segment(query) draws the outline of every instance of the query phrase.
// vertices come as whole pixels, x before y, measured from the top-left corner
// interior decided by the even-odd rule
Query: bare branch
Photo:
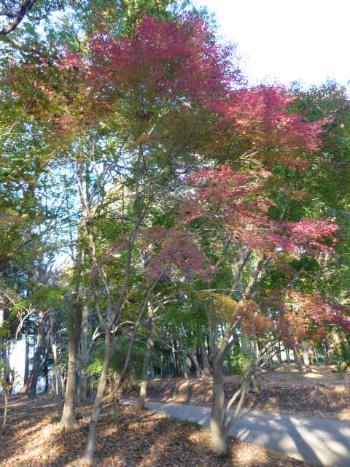
[[[16,29],[25,17],[33,7],[38,0],[24,0],[20,3],[18,11],[14,11],[4,10],[0,11],[0,16],[4,17],[10,20],[7,25],[0,30],[0,35],[6,35],[10,33]]]

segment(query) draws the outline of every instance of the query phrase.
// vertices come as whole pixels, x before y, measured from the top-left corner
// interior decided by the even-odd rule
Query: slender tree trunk
[[[30,350],[29,337],[27,333],[25,335],[25,362],[24,376],[23,381],[23,386],[20,392],[22,394],[26,394],[28,393],[29,373],[30,375],[29,368],[30,363],[29,360],[29,354]]]
[[[222,369],[222,362],[216,361],[215,360],[213,372],[213,402],[210,423],[212,446],[213,451],[219,455],[224,455],[227,451],[227,434],[225,433],[224,420],[225,416],[224,395],[224,381]]]
[[[142,376],[142,380],[140,386],[140,390],[139,397],[136,403],[137,409],[144,409],[146,400],[148,379],[148,370],[154,346],[153,335],[153,316],[154,312],[152,307],[149,303],[148,310],[148,334],[146,346],[146,350],[143,363]]]
[[[327,338],[325,338],[323,342],[324,348],[324,352],[325,364],[328,365],[329,365],[330,357],[330,347],[329,342]]]
[[[171,338],[171,352],[173,367],[173,377],[177,376],[177,361],[176,354],[175,343],[173,338]]]
[[[99,381],[91,415],[91,419],[89,429],[87,445],[85,453],[82,459],[82,465],[92,466],[93,464],[94,455],[96,448],[97,426],[106,385],[107,381],[107,377],[108,369],[110,362],[113,348],[112,343],[112,337],[109,329],[105,329],[105,351],[103,365]]]
[[[4,392],[4,406],[3,413],[2,430],[4,431],[6,427],[7,422],[8,406],[8,391],[5,387]]]
[[[303,353],[303,360],[304,366],[308,368],[310,367],[309,350],[307,344],[303,343],[302,349]]]
[[[207,353],[205,347],[203,350],[203,371],[205,376],[208,377],[211,375],[211,370],[209,361]]]
[[[191,370],[192,362],[189,356],[188,355],[184,355],[183,364],[183,375],[186,380],[188,380],[189,379]]]
[[[45,386],[44,391],[46,395],[49,391],[50,384],[49,371],[47,363],[45,363],[44,368],[45,384]]]
[[[53,392],[56,397],[61,397],[62,393],[61,381],[59,368],[58,364],[57,344],[53,341],[51,344],[53,359],[53,385],[52,383],[53,388]]]
[[[190,355],[190,356],[195,368],[195,374],[196,378],[200,378],[201,377],[203,372],[201,368],[200,367],[198,360],[196,351],[194,350]]]
[[[81,309],[78,298],[79,288],[77,284],[72,295],[71,304],[68,311],[68,363],[67,376],[65,388],[65,398],[62,416],[60,423],[61,427],[69,430],[77,427],[77,421],[75,413],[76,374],[77,368],[77,351],[79,343],[79,337],[81,321]]]
[[[289,366],[291,362],[290,357],[290,350],[289,346],[285,346],[286,358],[288,364]]]
[[[81,332],[80,349],[80,353],[79,364],[80,368],[79,389],[79,397],[81,401],[86,401],[88,394],[88,377],[86,372],[89,360],[88,339],[88,335],[89,319],[88,321],[89,313],[88,308],[86,304],[84,304],[82,314]]]
[[[277,345],[278,346],[277,353],[278,363],[281,364],[282,364],[283,359],[282,358],[282,351],[281,344],[279,341]]]
[[[25,386],[28,382],[29,372],[29,351],[30,347],[29,342],[29,337],[27,332],[25,335],[25,361],[24,378],[23,383]]]
[[[33,359],[33,366],[30,375],[29,375],[27,384],[23,389],[24,394],[31,398],[35,398],[37,393],[37,384],[39,375],[42,368],[44,355],[45,353],[46,337],[48,330],[49,321],[48,317],[43,317],[38,332],[37,346],[36,347]]]
[[[293,345],[293,350],[295,359],[295,363],[296,363],[300,372],[303,373],[305,372],[305,370],[302,363],[302,359],[301,358],[299,349],[297,345],[295,345],[294,347]]]
[[[72,429],[77,427],[77,421],[75,413],[75,402],[74,402],[76,382],[76,353],[74,339],[71,335],[68,341],[68,364],[66,384],[65,391],[65,400],[64,404],[63,411],[60,423],[63,428],[68,429]]]
[[[160,377],[163,378],[164,374],[163,366],[164,358],[163,353],[161,353],[160,358]]]

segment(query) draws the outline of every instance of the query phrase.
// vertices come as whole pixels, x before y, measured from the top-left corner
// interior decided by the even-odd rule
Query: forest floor
[[[248,443],[232,440],[230,444],[230,453],[225,457],[215,457],[210,451],[210,436],[208,431],[192,423],[176,421],[161,414],[157,414],[150,411],[137,411],[131,406],[110,406],[104,408],[99,425],[96,459],[99,466],[147,467],[166,466],[172,467],[203,466],[211,467],[232,466],[290,467],[311,465]],[[71,432],[66,432],[59,429],[58,424],[62,404],[45,396],[39,396],[35,401],[19,396],[11,398],[9,410],[9,423],[5,432],[0,435],[0,465],[8,467],[18,466],[33,467],[75,466],[79,457],[83,452],[87,436],[89,406],[79,406],[79,428]]]
[[[334,368],[329,366],[311,366],[309,372],[301,374],[295,366],[291,365],[282,367],[277,371],[263,374],[259,382],[260,390],[252,391],[247,398],[245,409],[261,412],[279,413],[318,417],[330,417],[345,420],[350,420],[350,372],[343,374],[336,373]],[[166,378],[149,381],[148,396],[149,400],[171,403],[187,404],[205,406],[210,406],[212,398],[212,383],[210,378],[189,379],[177,378]],[[236,376],[225,376],[225,394],[228,400],[238,386],[240,378]],[[138,387],[133,387],[127,392],[126,397],[136,397],[138,393]]]

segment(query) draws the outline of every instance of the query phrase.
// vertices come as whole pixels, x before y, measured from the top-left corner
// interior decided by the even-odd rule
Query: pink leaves
[[[145,15],[137,27],[134,36],[114,38],[109,32],[101,31],[88,42],[86,56],[88,65],[76,54],[67,53],[62,62],[63,67],[81,65],[83,77],[91,88],[91,95],[101,103],[116,97],[122,93],[132,91],[135,97],[140,96],[147,101],[157,102],[161,99],[177,99],[186,98],[203,104],[214,99],[222,98],[239,78],[239,71],[232,65],[231,56],[232,52],[230,48],[217,45],[212,39],[210,32],[200,18],[183,17],[172,23],[163,22],[153,17]]]
[[[163,277],[168,277],[172,274],[178,272],[183,276],[187,278],[194,274],[198,276],[206,282],[210,282],[210,268],[207,264],[206,258],[201,252],[187,233],[174,229],[166,229],[162,227],[149,230],[147,236],[151,244],[151,248],[153,251],[149,262],[147,275],[152,280]]]
[[[317,293],[306,295],[299,292],[291,291],[287,293],[282,306],[282,313],[279,325],[279,330],[284,337],[295,342],[299,342],[310,337],[316,339],[323,338],[326,332],[325,326],[330,325],[340,326],[346,332],[350,332],[350,307],[328,303]]]
[[[322,128],[326,121],[306,122],[302,116],[289,112],[288,107],[293,100],[280,86],[265,86],[261,85],[254,88],[233,91],[228,98],[213,105],[213,109],[219,114],[220,120],[216,128],[217,136],[220,142],[220,134],[230,130],[241,138],[245,138],[252,148],[262,150],[277,151],[273,156],[273,161],[293,168],[306,167],[308,162],[303,155],[303,151],[317,151],[319,147]]]
[[[333,248],[324,244],[323,241],[328,238],[332,243],[336,243],[336,239],[333,234],[338,230],[338,226],[334,223],[323,220],[303,220],[295,223],[286,223],[285,225],[291,239],[299,246],[299,245],[309,251],[315,250],[329,252],[334,252]]]
[[[270,200],[265,198],[263,186],[260,181],[244,173],[236,172],[226,165],[201,170],[189,177],[189,182],[194,186],[194,191],[189,194],[182,207],[181,215],[185,223],[191,222],[196,219],[206,219],[225,229],[231,238],[255,250],[263,251],[270,256],[283,253],[299,254],[305,252],[312,254],[320,251],[327,252],[333,252],[332,246],[326,245],[324,240],[329,239],[331,243],[337,242],[333,234],[339,229],[334,223],[323,220],[304,220],[296,222],[282,222],[274,220],[268,217],[268,209],[274,204]]]
[[[330,324],[337,325],[343,328],[345,332],[350,332],[350,316],[346,315],[350,313],[350,307],[336,304],[332,304],[325,302],[321,296],[317,294],[313,294],[304,298],[304,307],[308,312],[312,320],[319,325],[325,325]]]

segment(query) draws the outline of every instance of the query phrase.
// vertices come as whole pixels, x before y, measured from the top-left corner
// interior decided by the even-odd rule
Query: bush
[[[235,374],[242,375],[244,375],[250,367],[252,362],[252,358],[250,354],[242,352],[235,352],[231,357],[231,363]]]
[[[332,361],[335,365],[338,373],[342,373],[344,374],[350,366],[350,351],[349,346],[345,343],[343,342],[338,349],[334,352],[332,357]]]

